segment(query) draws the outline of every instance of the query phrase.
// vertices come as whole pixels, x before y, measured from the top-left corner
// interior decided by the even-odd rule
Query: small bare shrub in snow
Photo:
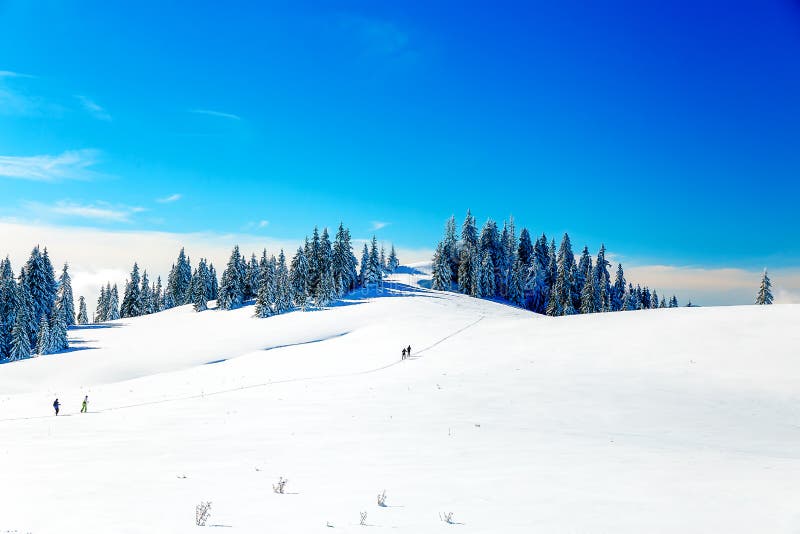
[[[383,490],[381,494],[378,494],[377,499],[378,506],[382,507],[386,507],[386,498],[387,498],[385,490]]]
[[[364,511],[360,513],[360,525],[362,526],[366,526],[367,513],[368,512]]]
[[[284,494],[285,490],[285,486],[288,482],[288,479],[284,479],[283,477],[280,477],[278,482],[272,486],[274,492],[280,494]]]
[[[196,506],[196,526],[205,526],[206,523],[210,515],[211,502],[202,502]]]
[[[441,513],[439,514],[440,518],[440,520],[449,524],[454,524],[455,522],[453,518],[453,514],[452,512],[448,512],[446,513]]]

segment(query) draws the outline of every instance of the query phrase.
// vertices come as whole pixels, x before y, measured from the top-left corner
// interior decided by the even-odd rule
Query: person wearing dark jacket
[[[403,360],[406,359],[406,350],[404,347],[402,350],[402,358]]]
[[[410,357],[411,353],[411,346],[409,345],[406,350],[407,357]]]
[[[56,398],[53,404],[53,407],[55,411],[55,412],[56,417],[59,413],[60,404],[58,398]]]

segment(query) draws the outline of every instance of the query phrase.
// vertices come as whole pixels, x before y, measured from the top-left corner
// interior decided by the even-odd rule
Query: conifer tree
[[[629,284],[628,289],[625,295],[624,309],[630,311],[636,310],[640,308],[639,300],[636,292],[633,288],[631,284]]]
[[[359,284],[359,279],[356,269],[358,262],[353,252],[351,242],[350,232],[340,222],[332,249],[332,256],[331,260],[335,285],[337,289],[337,296],[342,296],[346,293],[356,288]]]
[[[587,270],[592,269],[592,260],[586,245],[582,252],[575,274],[575,281],[576,289],[581,295],[581,308],[583,308],[583,288],[587,278]]]
[[[392,243],[390,250],[388,258],[388,264],[387,268],[390,273],[394,272],[400,265],[396,252],[395,247]]]
[[[468,210],[463,224],[462,225],[462,230],[461,234],[463,246],[476,251],[478,250],[479,246],[477,230],[474,217],[472,215],[470,210]]]
[[[625,296],[626,282],[623,269],[621,263],[618,264],[614,283],[611,289],[610,307],[612,311],[619,311],[623,309]]]
[[[145,269],[142,274],[140,292],[140,297],[142,305],[140,314],[145,315],[153,313],[155,308],[149,278]]]
[[[159,275],[156,282],[155,286],[153,290],[154,310],[156,312],[160,312],[165,309],[164,304],[164,297],[162,283],[160,275]]]
[[[771,290],[771,282],[769,278],[767,272],[766,267],[763,272],[759,290],[757,294],[755,303],[758,305],[771,305],[773,302],[773,296]]]
[[[315,295],[315,305],[319,308],[326,308],[335,299],[336,293],[334,285],[334,281],[331,268],[327,268],[322,272],[319,285],[318,286]]]
[[[292,260],[290,272],[290,277],[292,293],[292,299],[296,305],[304,312],[308,304],[309,292],[310,287],[309,280],[309,265],[303,248],[298,248],[297,252]]]
[[[384,273],[388,272],[388,268],[385,251],[383,244],[381,244],[379,256],[379,264],[381,272]]]
[[[437,247],[433,260],[432,269],[432,278],[431,285],[432,289],[440,291],[446,291],[450,290],[452,275],[450,271],[450,264],[449,257],[445,248],[444,242],[440,242]]]
[[[677,308],[678,306],[678,301],[675,295],[673,295],[670,300],[669,304],[669,308]]]
[[[101,286],[100,293],[98,299],[95,313],[94,318],[94,323],[100,323],[106,320],[105,317],[105,311],[107,307],[107,302],[108,296],[107,296],[105,287]]]
[[[116,283],[109,291],[107,288],[107,293],[108,297],[107,299],[106,320],[116,320],[120,319],[119,302],[118,291]]]
[[[596,295],[595,281],[591,265],[589,262],[584,273],[584,278],[585,282],[582,289],[580,313],[585,314],[597,312],[596,304],[597,300]]]
[[[526,302],[526,307],[533,312],[540,314],[544,314],[548,312],[549,294],[549,290],[546,283],[546,276],[547,270],[546,266],[539,266],[538,261],[534,260],[533,265],[533,272],[531,277],[530,275],[526,286],[528,295]]]
[[[68,340],[65,310],[60,305],[56,305],[53,309],[49,322],[50,338],[50,347],[49,352],[53,353],[63,351],[68,348]]]
[[[459,292],[467,295],[476,296],[478,285],[477,275],[479,265],[478,250],[470,245],[463,244],[460,255],[461,257],[459,265],[458,286]]]
[[[658,307],[662,308],[662,309],[667,307],[666,301],[664,297],[662,297],[660,302],[660,306]]]
[[[277,313],[282,313],[292,309],[292,297],[291,284],[289,272],[286,262],[284,251],[281,250],[278,258],[276,274],[276,291],[277,295],[276,299]]]
[[[41,254],[38,244],[32,252],[20,275],[20,282],[25,285],[32,304],[31,316],[25,319],[29,320],[31,343],[35,342],[39,324],[42,316],[48,317],[51,312],[55,302],[57,287],[54,272],[47,253],[47,249]]]
[[[507,299],[513,304],[522,307],[525,305],[524,282],[525,275],[527,268],[521,258],[517,257],[514,262],[511,277],[508,286],[508,294]]]
[[[450,271],[452,274],[452,282],[458,282],[458,274],[460,259],[458,244],[458,239],[456,233],[456,224],[455,217],[451,216],[448,220],[446,225],[445,234],[443,242],[444,252],[450,264]]]
[[[210,300],[214,300],[218,299],[218,294],[219,290],[218,279],[216,271],[212,262],[209,266],[209,296]]]
[[[18,303],[17,287],[10,261],[7,256],[4,260],[0,261],[0,359],[8,358],[11,348],[12,332],[16,316]]]
[[[229,310],[240,307],[243,303],[244,299],[244,263],[239,250],[239,246],[237,244],[233,249],[226,268],[222,275],[221,283],[219,288],[218,309]]]
[[[43,316],[41,319],[37,337],[36,354],[41,355],[45,355],[51,353],[51,343],[49,326],[47,318]]]
[[[651,305],[651,309],[657,309],[659,304],[659,300],[658,298],[657,291],[653,290],[650,303]]]
[[[66,321],[68,326],[75,324],[75,317],[74,302],[70,276],[68,272],[68,265],[66,262],[63,267],[58,286],[57,295],[57,302],[64,308],[66,316]]]
[[[138,264],[134,263],[130,278],[127,283],[120,310],[120,314],[122,318],[130,318],[142,315],[144,306],[142,300],[140,284],[140,278]]]
[[[494,297],[496,293],[494,264],[491,253],[487,250],[485,250],[481,261],[478,291],[476,296],[490,298]]]
[[[553,290],[559,303],[563,315],[570,315],[574,313],[575,309],[573,304],[576,299],[574,293],[575,288],[574,277],[574,272],[576,268],[574,256],[569,236],[565,232],[560,246],[557,259],[557,273],[556,282]]]
[[[525,228],[523,228],[520,234],[519,243],[517,251],[517,255],[520,259],[525,267],[530,268],[533,261],[534,249],[529,231]]]
[[[9,359],[13,361],[29,358],[31,354],[31,347],[27,325],[28,319],[26,316],[29,310],[19,310],[16,316],[12,332],[11,347],[9,353]]]
[[[360,286],[366,287],[369,268],[369,252],[368,248],[366,244],[364,244],[361,259],[359,273]]]
[[[277,307],[277,295],[275,261],[274,257],[268,260],[266,254],[266,250],[263,250],[259,265],[258,291],[256,299],[254,312],[256,317],[264,318],[273,315]]]
[[[89,323],[87,309],[85,299],[82,295],[79,298],[79,312],[77,318],[77,324],[81,325],[85,325]]]
[[[192,299],[193,309],[197,312],[205,311],[208,306],[208,270],[204,259],[201,257],[194,271],[190,285],[192,289]]]
[[[308,295],[314,295],[320,280],[322,264],[321,266],[321,244],[319,232],[317,226],[315,226],[312,235],[311,241],[306,241],[306,245],[304,250],[304,254],[308,267]]]

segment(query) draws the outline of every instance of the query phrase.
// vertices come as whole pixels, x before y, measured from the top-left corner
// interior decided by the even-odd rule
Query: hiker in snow
[[[403,348],[402,351],[402,358],[403,360],[406,359],[406,348]]]
[[[81,409],[81,413],[86,413],[87,411],[88,399],[88,395],[86,395],[82,403]]]
[[[411,346],[409,345],[406,350],[407,357],[410,357],[411,353]]]
[[[60,404],[58,398],[56,398],[53,404],[53,405],[55,412],[56,417],[59,413]]]

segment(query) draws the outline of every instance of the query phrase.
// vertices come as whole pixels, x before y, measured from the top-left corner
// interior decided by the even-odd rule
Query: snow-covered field
[[[253,319],[251,306],[232,312],[208,311],[198,314],[185,307],[146,317],[70,331],[75,351],[0,366],[0,533],[179,533],[203,531],[193,523],[196,503],[213,501],[207,529],[254,533],[370,532],[593,533],[797,533],[800,523],[800,305],[668,309],[557,318],[540,317],[501,304],[427,290],[417,284],[419,275],[399,274],[382,298],[359,296],[328,310]],[[289,479],[285,495],[273,494],[272,485],[282,476]],[[53,417],[51,405],[56,394],[63,404],[62,415]],[[89,394],[90,414],[78,414],[83,394]],[[415,357],[401,362],[400,349],[410,343]],[[375,495],[386,489],[388,507],[377,507]],[[451,512],[457,524],[443,524],[438,515]],[[360,512],[367,512],[366,526],[359,526]]]

